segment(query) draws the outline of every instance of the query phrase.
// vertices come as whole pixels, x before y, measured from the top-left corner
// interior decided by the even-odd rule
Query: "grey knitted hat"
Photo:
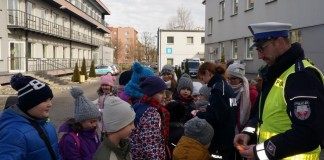
[[[229,68],[228,66],[227,71],[229,75],[237,77],[243,79],[243,78],[245,75],[245,65],[241,64],[237,62],[232,63],[234,64],[229,65]]]
[[[209,99],[211,92],[211,88],[210,88],[206,85],[204,85],[200,88],[199,93],[207,99],[205,100],[209,100]]]
[[[172,66],[173,65],[167,64],[165,65],[164,65],[161,71],[161,74],[165,73],[169,73],[174,74],[174,70]]]
[[[210,124],[204,119],[199,119],[198,117],[194,117],[185,123],[184,128],[184,135],[191,138],[196,140],[200,142],[201,144],[205,145],[210,143],[214,135],[214,130]]]
[[[106,100],[107,104],[106,102],[104,109],[102,110],[103,116],[103,120],[106,132],[116,132],[118,131],[132,122],[135,118],[135,113],[131,107],[130,104],[122,100],[118,97],[113,96],[109,96]]]
[[[187,74],[183,74],[185,75],[182,75],[178,82],[177,91],[179,93],[181,89],[185,88],[189,88],[192,92],[193,90],[193,83],[189,75],[189,78]]]
[[[72,96],[75,98],[75,102],[74,117],[76,122],[80,122],[86,120],[98,118],[100,118],[101,115],[100,112],[92,101],[91,101],[86,97],[83,94],[83,92],[81,88],[77,87],[72,87],[70,91]]]

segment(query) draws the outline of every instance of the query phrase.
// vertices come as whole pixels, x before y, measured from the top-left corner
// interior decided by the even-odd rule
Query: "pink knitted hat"
[[[107,84],[111,86],[114,86],[114,82],[116,81],[116,77],[115,76],[107,75],[103,75],[105,76],[101,76],[100,79],[100,84],[102,85],[103,84]]]

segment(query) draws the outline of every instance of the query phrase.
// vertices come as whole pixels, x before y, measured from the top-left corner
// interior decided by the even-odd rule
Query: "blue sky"
[[[205,7],[202,3],[202,0],[101,0],[108,8],[111,12],[111,15],[105,17],[105,19],[109,24],[110,26],[117,27],[132,27],[136,29],[140,34],[144,32],[150,32],[155,34],[160,26],[161,29],[165,28],[168,21],[172,16],[176,16],[176,12],[179,7],[183,7],[191,11],[191,16],[193,20],[195,26],[204,27],[204,23]]]

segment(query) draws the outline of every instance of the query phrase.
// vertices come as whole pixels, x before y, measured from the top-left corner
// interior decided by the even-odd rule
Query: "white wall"
[[[179,66],[183,60],[183,59],[190,58],[194,58],[195,55],[199,52],[204,52],[204,43],[201,43],[201,37],[204,37],[204,31],[190,31],[170,30],[159,30],[159,52],[159,70],[161,70],[164,65],[167,64],[167,59],[172,57],[173,61],[173,66],[177,65]],[[174,37],[174,43],[172,44],[167,44],[167,37],[169,36]],[[191,44],[187,44],[187,37],[193,37],[195,43]],[[172,53],[171,54],[167,54],[167,48],[171,48],[172,49]]]

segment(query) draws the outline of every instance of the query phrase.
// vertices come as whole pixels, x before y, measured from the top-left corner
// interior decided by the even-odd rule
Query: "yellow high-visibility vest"
[[[293,65],[283,73],[281,75],[276,81],[272,87],[266,99],[264,104],[264,108],[262,114],[262,122],[257,133],[259,133],[259,144],[270,138],[280,133],[283,133],[291,128],[292,123],[288,116],[286,112],[287,107],[287,103],[284,97],[284,90],[286,83],[287,77],[291,74],[295,72],[295,65]],[[312,151],[305,153],[285,158],[283,160],[318,160],[320,152],[320,145],[318,148]],[[306,60],[302,60],[303,64],[305,68],[310,67],[316,69],[321,75],[324,83],[324,77],[320,70],[315,67]]]

